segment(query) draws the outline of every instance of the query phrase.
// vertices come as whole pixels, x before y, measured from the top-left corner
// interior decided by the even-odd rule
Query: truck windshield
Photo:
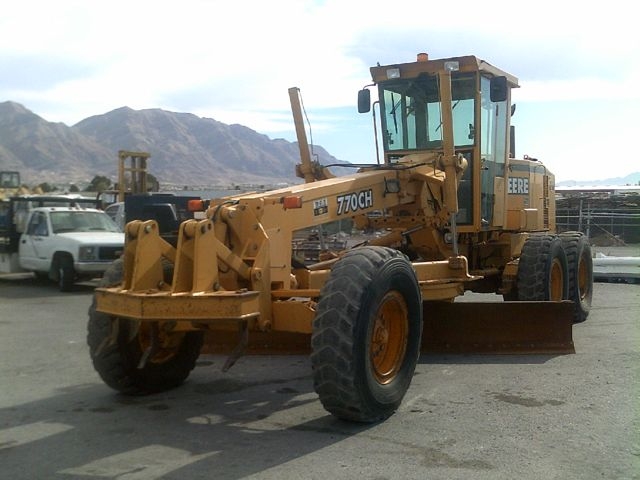
[[[423,75],[414,79],[402,79],[386,82],[380,86],[381,114],[383,125],[385,151],[437,149],[442,148],[441,105],[439,95],[438,77],[434,75]],[[457,147],[472,146],[475,141],[475,119],[474,115],[476,84],[476,76],[472,74],[453,74],[452,79],[453,121],[454,142]]]
[[[96,212],[77,210],[79,211],[54,211],[50,212],[50,216],[52,227],[54,233],[75,232],[99,231],[120,232],[119,228],[111,219],[108,215],[103,212]]]

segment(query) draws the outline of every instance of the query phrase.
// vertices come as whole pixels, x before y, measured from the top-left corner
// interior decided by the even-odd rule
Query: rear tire
[[[593,288],[593,263],[590,243],[585,235],[580,232],[565,232],[560,235],[567,256],[568,266],[568,299],[574,302],[574,323],[580,323],[585,321],[589,314],[592,302]]]
[[[554,235],[531,235],[524,244],[519,262],[517,278],[518,301],[559,301],[568,299],[569,284],[567,259],[561,239]]]
[[[398,408],[410,384],[418,358],[422,331],[422,307],[421,294],[413,267],[406,257],[397,250],[383,247],[362,247],[347,253],[334,267],[328,280],[321,291],[313,324],[311,360],[314,378],[314,386],[325,409],[341,419],[362,422],[372,422],[386,418]]]
[[[148,343],[153,324],[118,318],[96,311],[95,295],[89,311],[88,334],[87,339],[94,368],[107,385],[122,393],[136,395],[148,394],[167,390],[181,385],[194,368],[202,346],[203,332],[180,332],[168,333],[159,328],[160,347],[148,360],[143,368],[137,368]],[[115,261],[103,276],[100,285],[104,287],[116,285],[121,282],[123,274],[123,263],[121,259]],[[112,329],[118,329],[111,343]]]

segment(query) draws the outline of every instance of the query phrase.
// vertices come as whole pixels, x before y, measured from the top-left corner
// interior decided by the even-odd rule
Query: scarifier
[[[587,318],[591,302],[592,274],[590,245],[582,233],[555,233],[554,175],[539,161],[531,158],[515,159],[511,90],[519,86],[516,78],[473,56],[431,60],[421,53],[415,62],[371,67],[373,83],[358,93],[358,110],[371,113],[371,89],[378,94],[372,113],[376,143],[383,146],[376,163],[360,165],[353,175],[335,176],[311,157],[304,127],[299,89],[288,90],[302,158],[296,173],[306,182],[290,187],[199,202],[205,211],[204,219],[182,222],[175,245],[162,238],[155,221],[133,221],[126,225],[127,242],[123,258],[106,274],[90,309],[88,341],[94,366],[105,382],[118,391],[135,394],[163,391],[184,382],[201,352],[228,352],[227,370],[243,352],[310,352],[315,389],[325,409],[343,419],[364,422],[380,420],[396,411],[410,383],[420,351],[561,354],[574,352],[572,325]],[[311,265],[293,257],[291,245],[295,232],[337,222],[352,222],[357,231],[377,232],[366,240]],[[457,301],[466,291],[493,293],[494,302]]]

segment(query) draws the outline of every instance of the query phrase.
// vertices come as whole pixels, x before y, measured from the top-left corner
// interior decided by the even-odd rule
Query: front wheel
[[[352,421],[371,422],[386,418],[398,408],[410,384],[418,358],[422,329],[422,309],[421,295],[415,273],[411,264],[403,254],[393,249],[381,247],[362,247],[347,253],[333,268],[330,277],[321,291],[313,326],[311,360],[314,378],[314,386],[325,409],[339,418]]]
[[[182,384],[195,366],[203,341],[203,332],[166,332],[156,324],[113,317],[97,311],[95,296],[89,311],[88,333],[87,340],[94,368],[106,384],[119,392],[136,395],[154,393],[170,389]],[[100,286],[112,286],[120,283],[123,273],[123,260],[116,260],[103,276]],[[151,337],[155,337],[156,347],[145,361],[140,361],[150,345]]]
[[[57,263],[58,277],[58,287],[61,292],[67,292],[71,291],[75,282],[76,278],[76,273],[74,268],[73,261],[70,257],[64,256],[59,259]]]

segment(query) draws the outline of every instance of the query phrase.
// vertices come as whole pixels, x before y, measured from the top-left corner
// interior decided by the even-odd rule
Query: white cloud
[[[345,1],[341,0],[234,0],[133,1],[89,2],[78,0],[26,0],[5,4],[0,19],[0,61],[19,69],[4,72],[0,84],[0,99],[18,101],[48,120],[70,123],[126,105],[134,109],[159,108],[192,113],[227,123],[239,123],[259,131],[280,132],[290,127],[288,87],[300,86],[308,110],[316,112],[316,130],[330,136],[332,124],[324,119],[338,108],[355,106],[355,92],[369,81],[369,66],[375,62],[390,63],[411,61],[419,51],[427,51],[432,57],[474,54],[519,77],[521,85],[513,97],[521,104],[555,101],[544,114],[560,117],[568,112],[565,102],[624,99],[640,107],[636,86],[640,80],[640,41],[636,38],[635,15],[628,2],[611,0],[604,6],[542,0],[528,6],[500,0],[483,4],[464,0],[451,4],[406,0]],[[581,132],[573,132],[569,124],[564,132],[564,142],[547,136],[543,143],[561,156],[567,145],[578,143]],[[347,160],[352,147],[342,141],[332,153]],[[608,143],[621,141],[620,135],[607,139]],[[624,123],[626,118],[618,115],[614,121]],[[341,130],[340,139],[349,137]]]

